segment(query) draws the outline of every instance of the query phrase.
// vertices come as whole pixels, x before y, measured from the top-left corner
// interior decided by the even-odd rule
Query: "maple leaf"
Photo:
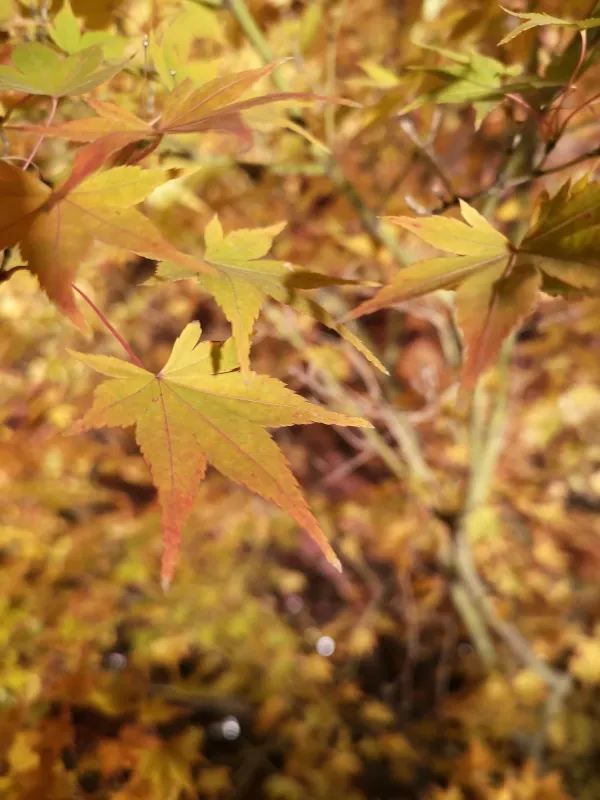
[[[533,307],[542,279],[530,256],[519,257],[517,249],[478,212],[466,202],[460,201],[461,212],[465,222],[438,216],[424,218],[394,217],[385,218],[412,232],[428,243],[455,255],[421,261],[400,270],[393,281],[351,312],[351,319],[438,289],[456,289],[458,323],[465,343],[465,356],[462,374],[462,388],[471,388],[479,375],[492,364],[503,341]]]
[[[44,95],[57,98],[86,93],[108,80],[123,68],[125,62],[103,65],[103,51],[101,46],[95,45],[68,56],[64,57],[48,46],[37,42],[28,42],[14,46],[12,53],[12,65],[0,65],[0,91],[14,90],[36,95]]]
[[[97,112],[98,116],[69,121],[50,126],[36,125],[12,125],[13,129],[84,143],[94,152],[97,148],[106,149],[109,153],[129,147],[125,155],[139,157],[158,145],[165,135],[214,131],[233,133],[249,145],[252,141],[251,133],[242,118],[241,112],[256,106],[287,100],[319,99],[321,96],[300,92],[280,92],[239,100],[260,79],[267,75],[282,62],[277,61],[262,67],[220,77],[197,87],[190,79],[184,80],[166,95],[161,115],[151,123],[144,120],[114,104],[87,99],[88,104]],[[139,149],[139,142],[144,142],[147,147]]]
[[[519,247],[519,258],[535,265],[551,280],[544,280],[549,287],[558,287],[562,284],[571,287],[571,291],[581,291],[587,294],[600,294],[600,182],[591,180],[585,176],[573,185],[568,180],[552,198],[542,195],[536,220],[527,232]]]
[[[478,129],[486,115],[510,94],[530,92],[543,87],[556,86],[556,82],[541,79],[534,76],[520,73],[519,67],[508,66],[498,60],[474,51],[464,53],[421,43],[420,47],[442,56],[447,63],[441,66],[409,65],[404,68],[403,82],[412,75],[424,77],[431,88],[418,95],[406,105],[406,85],[391,85],[382,100],[373,108],[366,112],[372,121],[389,118],[391,114],[404,115],[428,103],[445,104],[473,104],[476,114],[475,124]]]
[[[596,18],[588,18],[579,20],[556,17],[543,12],[518,12],[512,11],[503,7],[503,10],[508,14],[524,21],[502,39],[498,44],[503,45],[509,42],[524,32],[537,27],[551,25],[574,28],[581,31],[600,27],[600,20]]]
[[[103,31],[81,31],[81,24],[73,11],[70,0],[64,0],[62,7],[48,26],[48,33],[55,44],[68,54],[74,54],[93,46],[100,45],[106,55],[112,54],[118,57],[122,54],[126,40],[113,32]]]
[[[159,260],[167,258],[200,269],[203,265],[174,248],[147,218],[132,206],[141,202],[150,192],[164,181],[163,170],[145,170],[139,167],[119,167],[92,175],[88,174],[94,163],[77,163],[72,173],[63,184],[53,191],[34,175],[5,162],[0,162],[0,249],[18,245],[30,271],[34,273],[50,299],[78,325],[82,325],[82,318],[75,304],[72,283],[77,269],[94,240]]]
[[[471,388],[479,375],[495,360],[501,344],[522,321],[534,306],[541,284],[541,273],[532,266],[522,265],[507,273],[506,264],[502,263],[479,271],[461,283],[456,292],[456,311],[457,321],[466,343],[462,383],[465,388]]]
[[[171,89],[186,78],[194,79],[195,75],[207,68],[211,69],[215,61],[198,61],[194,56],[194,42],[198,39],[210,39],[221,44],[225,44],[225,37],[222,28],[222,23],[215,10],[199,4],[191,5],[188,2],[176,16],[170,16],[163,21],[163,30],[158,32],[154,31],[150,34],[148,52],[154,68],[164,86]]]
[[[200,275],[195,271],[167,262],[158,265],[155,278],[147,282],[193,278],[216,299],[231,324],[233,336],[237,344],[238,356],[243,373],[248,371],[252,329],[265,299],[270,297],[310,316],[336,332],[350,343],[381,371],[386,371],[382,364],[360,340],[345,326],[340,324],[319,304],[305,295],[303,290],[338,285],[354,285],[356,281],[341,279],[297,268],[289,262],[264,257],[271,248],[274,239],[283,229],[286,223],[280,223],[265,228],[239,229],[225,235],[216,215],[205,229],[205,246],[204,261],[214,268],[213,275]]]
[[[134,364],[112,357],[74,353],[87,365],[109,378],[96,389],[93,407],[87,413],[79,426],[84,429],[106,426],[136,426],[136,438],[157,487],[161,509],[164,546],[161,571],[163,585],[168,586],[173,576],[180,546],[181,529],[190,514],[199,484],[209,462],[227,477],[245,486],[283,509],[309,533],[332,564],[339,563],[318,522],[310,510],[284,456],[266,429],[312,422],[346,426],[371,427],[367,421],[326,410],[305,400],[276,379],[254,373],[241,376],[232,340],[220,344],[208,342],[198,343],[201,327],[195,322],[187,325],[175,343],[167,363],[156,375]]]

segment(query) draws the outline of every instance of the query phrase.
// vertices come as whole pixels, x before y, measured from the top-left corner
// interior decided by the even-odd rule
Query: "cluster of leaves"
[[[502,342],[536,306],[540,290],[552,295],[597,294],[600,290],[600,272],[597,258],[600,186],[583,176],[573,187],[568,181],[553,198],[542,196],[533,222],[518,245],[512,243],[469,204],[461,200],[460,206],[464,222],[439,216],[423,218],[391,217],[387,219],[410,231],[426,242],[455,256],[420,261],[400,271],[394,280],[352,312],[354,318],[435,290],[456,288],[456,315],[465,345],[463,383],[471,389],[481,373],[494,363]]]
[[[52,301],[78,324],[85,325],[74,296],[75,272],[95,241],[168,263],[161,274],[172,276],[172,266],[188,268],[185,277],[208,273],[203,284],[223,307],[232,324],[239,359],[219,364],[205,348],[196,348],[201,329],[187,328],[175,345],[169,364],[157,376],[157,387],[174,387],[164,380],[173,367],[181,380],[205,382],[205,391],[195,399],[197,419],[194,424],[185,408],[189,401],[178,396],[179,408],[165,401],[162,392],[143,391],[149,373],[140,366],[87,358],[91,366],[122,383],[104,388],[87,425],[137,425],[139,443],[151,469],[163,511],[164,552],[161,571],[163,586],[170,585],[178,553],[181,528],[188,516],[208,459],[223,472],[286,508],[312,534],[333,564],[339,563],[318,524],[305,505],[295,481],[277,448],[261,437],[258,425],[271,427],[315,421],[341,425],[369,425],[364,421],[312,409],[274,380],[251,378],[249,360],[251,329],[267,292],[284,301],[297,290],[335,284],[337,280],[308,272],[289,275],[286,263],[262,259],[273,241],[268,230],[240,231],[225,238],[217,221],[206,229],[206,261],[177,250],[135,206],[165,181],[163,171],[130,165],[150,155],[167,135],[208,131],[233,132],[247,143],[252,138],[240,112],[259,105],[307,98],[304,93],[274,93],[241,101],[237,100],[277,65],[271,65],[212,80],[198,88],[187,78],[166,94],[161,114],[151,124],[112,103],[89,101],[99,116],[43,126],[17,125],[15,130],[88,144],[77,152],[70,172],[54,191],[38,178],[6,162],[1,162],[3,225],[0,248],[18,247],[28,267]],[[64,57],[47,45],[34,42],[15,46],[11,65],[3,68],[1,89],[46,96],[53,98],[51,117],[55,115],[58,98],[86,94],[115,75],[125,64],[102,66],[103,53],[101,45],[87,46],[73,34],[79,25],[67,1],[53,29],[53,40],[70,54]],[[380,363],[344,328],[337,325],[318,304],[302,299],[294,302],[358,344],[374,363]],[[209,396],[222,397],[211,414],[199,416]],[[220,379],[241,365],[244,378]],[[100,170],[109,158],[113,164],[126,165]],[[264,410],[256,416],[259,400]],[[215,434],[213,446],[205,444]],[[244,417],[249,424],[238,427]],[[139,433],[148,424],[147,435]]]
[[[337,279],[301,271],[289,272],[287,263],[264,259],[279,228],[238,231],[225,237],[217,219],[205,229],[205,256],[186,254],[170,243],[148,219],[133,208],[166,181],[162,171],[131,166],[149,157],[168,136],[212,131],[229,132],[251,145],[253,139],[241,113],[259,105],[304,100],[311,96],[301,92],[280,92],[239,100],[258,81],[270,74],[277,63],[219,78],[199,86],[186,77],[164,93],[161,112],[150,123],[114,102],[87,100],[97,115],[54,123],[59,99],[87,94],[115,76],[128,63],[104,64],[103,41],[83,34],[68,1],[48,31],[53,43],[67,55],[39,42],[18,43],[11,52],[11,65],[1,67],[0,90],[52,98],[50,117],[45,125],[15,124],[10,129],[40,136],[25,168],[46,137],[85,144],[76,153],[71,171],[54,190],[36,176],[1,161],[3,227],[0,248],[18,247],[30,271],[34,273],[50,299],[79,325],[84,325],[73,291],[75,272],[96,241],[165,263],[156,273],[163,279],[200,276],[200,285],[214,296],[230,321],[242,372],[248,377],[252,327],[267,294],[308,312],[352,341],[375,366],[385,369],[344,326],[340,326],[317,304],[297,292],[339,283]],[[373,312],[388,304],[442,288],[458,288],[457,313],[466,348],[463,384],[469,388],[494,361],[501,343],[535,305],[539,289],[559,290],[598,290],[593,230],[598,206],[596,184],[583,182],[543,202],[536,222],[517,248],[470,205],[460,203],[466,224],[439,216],[426,221],[391,218],[429,243],[460,257],[414,264],[350,316]],[[204,474],[204,455],[187,460],[182,454],[198,446],[198,432],[185,420],[177,434],[163,402],[161,416],[151,415],[151,424],[164,430],[159,442],[140,442],[158,487],[163,510],[165,549],[161,578],[166,586],[172,578],[180,534],[195,495],[191,488]],[[514,72],[493,59],[475,55],[468,57],[433,48],[456,67],[430,71],[451,80],[449,86],[429,92],[396,113],[404,114],[426,102],[473,102],[481,115],[493,108],[493,100],[526,88],[533,91],[544,85],[524,75],[520,84],[501,84],[501,76]],[[287,508],[297,519],[294,482],[277,458],[270,478],[263,482],[248,465],[236,473],[237,479]],[[118,399],[127,412],[91,416],[99,425],[140,423],[150,398],[136,388]],[[260,449],[260,441],[247,430],[242,437],[226,423],[227,435],[243,449]],[[338,561],[313,517],[307,526],[332,562]],[[310,420],[309,416],[295,418],[291,407],[289,421],[283,424],[275,412],[261,416],[261,425],[272,426]],[[263,383],[256,391],[270,393],[274,407],[293,401],[277,397],[276,384]],[[230,460],[220,447],[209,456],[215,466]],[[367,424],[339,416],[326,419],[331,424]],[[123,378],[115,366],[103,370],[112,377]],[[279,474],[280,488],[275,494],[270,482]],[[186,439],[182,453],[173,437]],[[167,468],[155,467],[169,453]],[[245,396],[245,383],[233,400]],[[196,344],[184,337],[190,352]],[[141,402],[135,408],[129,394]],[[102,170],[109,159],[113,167]]]
[[[593,351],[598,335],[600,185],[586,169],[595,152],[596,19],[583,2],[514,17],[496,4],[408,0],[400,20],[387,2],[251,4],[255,22],[243,2],[68,0],[51,5],[0,0],[0,22],[7,33],[0,72],[4,152],[0,165],[0,305],[2,382],[0,568],[5,591],[0,642],[9,655],[0,670],[0,793],[8,797],[227,798],[419,797],[429,800],[594,800],[595,694],[600,683],[594,517],[598,507],[597,392]],[[514,620],[543,660],[562,669],[576,688],[564,713],[546,720],[558,702],[530,654],[516,666],[508,641],[498,648],[511,673],[486,673],[453,606],[450,553],[462,524],[503,619]],[[490,500],[464,512],[473,477],[488,469],[469,442],[457,385],[468,398],[476,384],[473,432],[486,428],[477,415],[502,392],[502,373],[493,369],[503,343],[518,331],[506,448]],[[163,587],[171,584],[181,546],[185,555],[170,594],[157,591],[155,496],[161,509]],[[268,503],[214,476],[203,480],[209,464]],[[439,258],[415,249],[415,237],[448,255]],[[104,427],[135,429],[135,442],[126,432],[83,432]],[[336,429],[278,430],[311,422]],[[310,536],[297,545],[291,520]],[[294,476],[311,489],[311,511]]]

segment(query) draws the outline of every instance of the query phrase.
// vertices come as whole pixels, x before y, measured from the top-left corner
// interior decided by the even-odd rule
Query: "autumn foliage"
[[[261,0],[67,0],[35,3],[0,0],[0,94],[3,148],[0,160],[0,585],[0,798],[37,798],[344,800],[595,800],[600,794],[597,700],[600,672],[598,497],[600,182],[596,179],[600,4],[548,0],[535,6],[443,0],[301,2]]]

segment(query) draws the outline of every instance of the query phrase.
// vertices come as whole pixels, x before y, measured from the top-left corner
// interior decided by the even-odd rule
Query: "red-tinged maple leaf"
[[[465,354],[461,386],[466,389],[472,388],[480,374],[494,362],[502,343],[534,307],[541,284],[541,273],[534,267],[523,265],[504,276],[504,265],[496,265],[477,273],[463,282],[456,292],[457,321],[465,341]]]
[[[171,259],[180,264],[210,271],[209,267],[179,251],[167,241],[149,219],[132,207],[140,202],[166,178],[161,170],[145,170],[139,167],[119,167],[89,176],[96,163],[82,160],[76,163],[70,177],[54,191],[36,177],[5,162],[0,162],[0,249],[18,244],[29,269],[37,276],[40,284],[52,301],[77,324],[82,325],[82,318],[75,304],[72,285],[77,268],[88,252],[94,240],[133,252],[155,260]]]
[[[310,510],[284,456],[266,429],[313,422],[345,426],[371,427],[367,421],[323,409],[297,395],[276,379],[251,372],[241,376],[232,339],[222,344],[208,342],[198,343],[201,331],[199,323],[189,323],[176,341],[167,363],[157,375],[133,364],[112,357],[75,353],[84,363],[109,378],[96,389],[94,404],[81,423],[83,429],[105,426],[136,426],[136,438],[157,487],[162,514],[164,545],[161,573],[163,585],[168,586],[173,576],[179,552],[181,530],[191,511],[199,484],[209,462],[227,477],[242,484],[283,509],[309,533],[332,564],[340,564],[316,519]]]
[[[247,145],[251,144],[251,134],[240,113],[255,106],[288,100],[326,99],[309,93],[297,92],[285,92],[271,93],[243,100],[239,100],[256,82],[270,73],[282,61],[277,61],[262,67],[217,78],[198,87],[187,78],[166,96],[161,114],[152,122],[148,122],[114,104],[88,99],[88,103],[99,116],[68,121],[51,126],[29,125],[11,126],[19,130],[86,144],[94,152],[99,148],[108,155],[127,148],[118,161],[135,161],[156,147],[166,134],[201,133],[209,130],[233,133],[243,140]]]

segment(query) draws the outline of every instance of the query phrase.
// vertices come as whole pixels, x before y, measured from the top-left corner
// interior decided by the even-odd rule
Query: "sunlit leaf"
[[[80,21],[73,12],[70,0],[64,0],[62,7],[48,26],[48,31],[51,39],[59,48],[69,54],[74,54],[93,46],[98,45],[102,47],[105,58],[119,58],[122,54],[126,44],[126,40],[116,34],[105,31],[82,31]]]
[[[36,95],[45,95],[59,98],[64,96],[84,94],[110,79],[123,68],[124,62],[113,64],[103,64],[103,53],[101,45],[94,45],[74,54],[63,57],[50,47],[38,42],[19,43],[12,51],[12,66],[0,65],[0,91],[13,90]]]
[[[185,79],[193,77],[190,73],[190,64],[194,63],[191,54],[194,41],[201,38],[222,42],[224,38],[220,23],[214,11],[201,5],[187,5],[178,15],[168,19],[163,31],[150,37],[148,53],[163,84],[170,90]]]
[[[363,302],[349,314],[349,318],[356,318],[409,299],[444,288],[453,288],[471,275],[506,260],[505,254],[491,256],[443,257],[417,262],[400,270],[391,283],[379,290],[372,298]]]
[[[286,225],[282,223],[263,228],[235,230],[225,235],[216,216],[206,228],[204,260],[215,269],[214,275],[199,275],[168,263],[160,264],[157,269],[156,279],[161,280],[195,278],[205,290],[212,294],[230,322],[237,345],[240,364],[243,371],[248,370],[251,335],[255,321],[266,298],[270,297],[308,315],[335,331],[353,345],[373,364],[384,371],[383,365],[347,327],[336,322],[330,314],[316,302],[303,293],[307,290],[330,286],[356,283],[295,267],[291,263],[265,257],[271,248],[274,239]]]
[[[542,12],[518,12],[503,8],[505,12],[524,21],[502,39],[498,44],[502,45],[507,43],[523,33],[534,28],[552,25],[563,27],[575,28],[577,30],[585,30],[600,27],[600,19],[596,18],[590,18],[579,20],[570,19],[558,17]]]
[[[517,260],[515,247],[475,209],[462,200],[460,206],[464,222],[439,216],[419,218],[391,217],[386,219],[402,226],[429,244],[456,255],[421,261],[400,270],[392,282],[378,291],[373,297],[359,305],[349,316],[355,318],[395,304],[442,288],[456,289],[457,317],[465,344],[465,361],[463,371],[463,385],[469,389],[481,373],[491,365],[503,341],[534,305],[542,277],[536,269]]]
[[[251,132],[242,118],[242,112],[257,106],[279,102],[318,99],[314,94],[298,92],[280,92],[239,100],[256,82],[270,73],[281,62],[275,62],[263,67],[220,77],[200,86],[187,79],[178,84],[165,98],[161,115],[152,124],[111,103],[91,100],[90,104],[97,113],[98,117],[80,119],[49,126],[31,125],[10,126],[16,129],[41,134],[49,138],[59,138],[77,142],[89,142],[88,148],[92,154],[103,151],[111,154],[124,148],[135,148],[141,141],[154,148],[165,135],[217,131],[234,134],[248,146],[252,141]]]
[[[70,0],[64,0],[62,8],[54,18],[49,28],[50,35],[55,44],[67,53],[73,53],[78,51],[81,40],[81,29],[80,24],[72,9]]]
[[[40,284],[52,301],[78,324],[83,321],[76,306],[71,284],[78,268],[94,240],[135,252],[149,258],[161,259],[168,258],[183,264],[198,263],[174,248],[145,216],[132,207],[142,201],[153,189],[164,181],[163,170],[144,170],[138,167],[121,167],[90,175],[83,168],[77,176],[77,164],[67,180],[53,191],[36,177],[4,162],[0,162],[0,209],[2,216],[0,231],[0,249],[18,244],[30,270],[38,277]]]
[[[433,216],[417,218],[409,217],[389,217],[385,219],[410,231],[429,244],[439,249],[459,255],[470,256],[491,255],[506,252],[508,242],[504,236],[490,225],[481,223],[481,216],[464,202],[461,208],[463,216],[469,225],[454,219],[440,216]]]
[[[346,426],[369,427],[367,421],[326,410],[312,404],[292,392],[276,379],[251,373],[243,376],[237,371],[231,341],[221,345],[198,342],[201,331],[198,323],[190,323],[175,342],[167,363],[157,375],[132,364],[111,357],[77,354],[82,361],[110,379],[97,388],[93,407],[83,418],[82,428],[135,425],[137,440],[159,493],[164,541],[161,575],[165,587],[171,582],[179,551],[181,529],[189,515],[208,461],[225,476],[244,485],[285,510],[312,536],[333,565],[338,561],[319,524],[310,511],[282,453],[265,429],[312,422]]]

